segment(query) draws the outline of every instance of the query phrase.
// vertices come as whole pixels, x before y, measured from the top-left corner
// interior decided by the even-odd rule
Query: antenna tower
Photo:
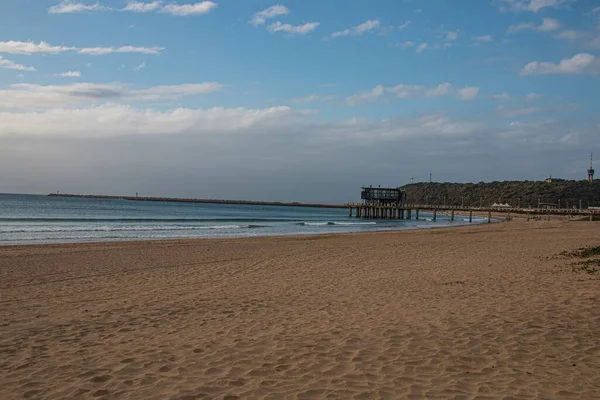
[[[591,153],[590,160],[590,166],[588,170],[587,169],[588,175],[588,181],[591,183],[594,179],[594,175],[595,171],[593,168],[593,153]]]

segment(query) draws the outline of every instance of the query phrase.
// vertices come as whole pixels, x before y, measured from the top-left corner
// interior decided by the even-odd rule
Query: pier
[[[469,222],[472,222],[474,215],[485,216],[490,223],[493,215],[504,214],[506,219],[511,220],[511,214],[527,215],[527,220],[550,218],[550,216],[564,216],[569,218],[578,217],[586,218],[592,221],[600,219],[600,210],[594,209],[562,209],[554,208],[550,209],[538,208],[478,207],[447,206],[403,203],[399,204],[348,203],[350,217],[373,219],[391,219],[408,220],[412,219],[414,211],[414,218],[418,220],[420,216],[420,212],[432,212],[432,221],[436,222],[438,213],[450,214],[450,220],[454,221],[456,215],[469,216]]]
[[[493,215],[503,214],[506,220],[510,220],[512,214],[526,215],[528,221],[532,219],[548,219],[552,216],[566,216],[570,220],[575,217],[591,221],[600,220],[600,209],[553,208],[549,207],[527,208],[500,206],[496,205],[485,207],[422,204],[410,203],[406,202],[407,194],[402,188],[385,188],[368,186],[370,187],[362,187],[361,194],[362,203],[351,203],[347,205],[350,217],[371,219],[410,220],[414,217],[418,221],[421,212],[431,212],[433,222],[437,221],[438,213],[443,213],[449,215],[451,221],[454,221],[457,214],[469,218],[469,222],[473,221],[474,215],[486,218],[490,224]]]

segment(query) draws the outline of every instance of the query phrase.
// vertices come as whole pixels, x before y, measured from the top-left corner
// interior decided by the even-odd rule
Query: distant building
[[[406,192],[400,188],[374,188],[372,186],[368,187],[363,187],[361,193],[361,198],[365,204],[376,205],[400,205],[404,203],[406,199]]]
[[[555,203],[540,203],[542,202],[538,203],[538,208],[545,209],[555,209],[559,208],[559,204]]]
[[[552,183],[552,177],[550,176],[547,178],[546,178],[545,182],[548,183]]]

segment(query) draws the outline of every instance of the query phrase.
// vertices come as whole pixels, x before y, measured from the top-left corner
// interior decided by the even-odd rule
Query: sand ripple
[[[598,241],[598,224],[576,225],[537,222],[533,225],[515,222],[510,225],[439,231],[304,238],[13,247],[0,248],[0,399],[402,399],[500,399],[600,399],[600,281],[570,268],[566,260],[547,260],[545,256]]]

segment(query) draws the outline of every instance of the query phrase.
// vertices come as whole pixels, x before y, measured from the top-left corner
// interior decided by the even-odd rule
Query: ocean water
[[[49,243],[95,241],[138,240],[295,235],[431,228],[469,224],[468,220],[458,216],[453,223],[448,216],[438,213],[437,222],[431,221],[432,214],[421,212],[420,220],[367,220],[348,217],[348,209],[309,208],[303,207],[242,205],[139,201],[117,199],[98,199],[53,197],[37,195],[0,194],[0,244]],[[474,219],[473,223],[487,222],[487,218]]]

